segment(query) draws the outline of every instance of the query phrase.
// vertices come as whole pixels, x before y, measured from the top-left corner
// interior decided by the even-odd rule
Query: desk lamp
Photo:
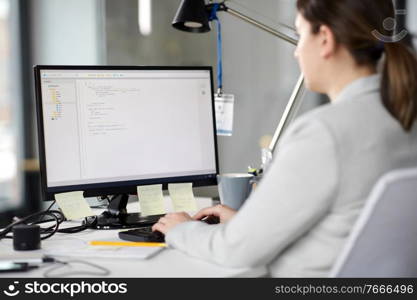
[[[179,30],[194,33],[204,33],[210,31],[209,18],[213,10],[226,12],[259,28],[293,45],[297,45],[298,41],[295,39],[285,34],[255,20],[227,6],[225,1],[214,3],[211,0],[207,5],[204,0],[182,0],[182,1],[172,24],[173,27]],[[277,143],[294,117],[301,102],[304,90],[304,76],[301,74],[296,84],[286,107],[286,108],[276,129],[272,140],[267,150],[269,153],[269,161],[272,157],[272,154],[275,150]],[[270,162],[268,161],[263,161],[264,166]]]

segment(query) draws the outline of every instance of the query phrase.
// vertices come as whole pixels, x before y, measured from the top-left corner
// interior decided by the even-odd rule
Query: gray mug
[[[218,187],[220,199],[221,204],[225,205],[237,210],[242,206],[244,202],[249,196],[252,190],[252,187],[254,176],[250,174],[242,173],[236,174],[222,174],[217,176]]]

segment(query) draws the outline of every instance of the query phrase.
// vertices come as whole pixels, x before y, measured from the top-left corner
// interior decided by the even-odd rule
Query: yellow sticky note
[[[180,184],[168,184],[168,188],[171,198],[173,202],[174,211],[178,212],[183,211],[197,211],[197,205],[192,189],[192,183],[182,183]]]
[[[58,205],[67,219],[70,220],[80,219],[85,217],[94,215],[94,214],[83,195],[83,191],[75,191],[77,192],[72,192],[55,194],[55,199]]]
[[[163,196],[162,187],[161,183],[157,185],[138,186],[137,189],[141,214],[145,216],[149,215],[153,215],[164,214],[166,211]]]

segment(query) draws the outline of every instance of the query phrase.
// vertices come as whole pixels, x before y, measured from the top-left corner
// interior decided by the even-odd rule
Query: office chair
[[[374,277],[378,278],[385,277],[417,277],[417,168],[393,171],[385,175],[378,181],[370,195],[349,237],[345,247],[336,262],[329,277]]]

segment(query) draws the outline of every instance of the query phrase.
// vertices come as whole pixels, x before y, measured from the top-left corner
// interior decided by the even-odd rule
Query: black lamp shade
[[[190,32],[198,33],[202,33],[210,31],[209,21],[208,18],[208,14],[204,0],[182,0],[182,1],[172,24],[173,27],[179,30]]]

